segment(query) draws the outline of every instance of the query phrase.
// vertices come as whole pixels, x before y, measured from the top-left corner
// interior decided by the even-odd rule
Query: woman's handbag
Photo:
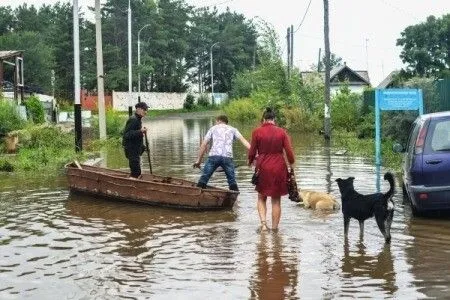
[[[259,174],[259,170],[257,169],[255,169],[253,176],[252,174],[251,182],[253,185],[257,185],[258,181]]]
[[[288,192],[289,194],[288,198],[292,201],[297,202],[301,202],[301,198],[300,198],[299,194],[295,177],[294,169],[292,168],[291,168],[288,175]]]

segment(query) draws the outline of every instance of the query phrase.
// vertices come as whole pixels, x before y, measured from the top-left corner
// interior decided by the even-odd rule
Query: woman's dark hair
[[[275,113],[273,109],[269,107],[267,107],[264,112],[263,115],[263,119],[266,120],[274,120],[275,118]]]

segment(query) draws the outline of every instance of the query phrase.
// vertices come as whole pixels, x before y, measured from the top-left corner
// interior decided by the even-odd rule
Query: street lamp
[[[138,102],[140,102],[140,97],[141,85],[140,68],[139,70],[140,62],[140,34],[143,29],[151,25],[152,24],[145,24],[138,32],[138,67]]]
[[[131,26],[131,9],[130,0],[128,2],[127,20],[128,26],[128,96],[129,108],[128,106],[129,116],[133,115],[132,114],[132,55],[131,50],[132,52],[131,41],[131,31],[132,33]]]
[[[210,56],[211,74],[211,86],[212,102],[213,106],[215,103],[214,90],[214,86],[213,63],[213,54],[212,50],[214,46],[220,43],[221,42],[217,42],[213,44],[212,44],[210,48]]]

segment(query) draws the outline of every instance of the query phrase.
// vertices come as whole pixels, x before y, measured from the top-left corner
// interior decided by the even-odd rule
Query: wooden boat
[[[200,210],[207,210],[228,209],[232,208],[240,192],[209,186],[205,189],[197,188],[195,182],[177,178],[160,176],[152,174],[142,174],[142,179],[134,179],[129,177],[129,173],[123,171],[104,168],[76,163],[72,163],[65,166],[69,185],[71,192],[76,192],[89,194],[113,199],[146,203],[151,205],[162,206]]]

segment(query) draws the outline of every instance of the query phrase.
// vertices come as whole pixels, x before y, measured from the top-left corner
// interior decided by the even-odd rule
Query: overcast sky
[[[433,15],[439,17],[450,12],[450,0],[330,0],[330,33],[331,51],[341,57],[350,68],[357,70],[368,70],[372,85],[376,86],[393,70],[403,66],[399,56],[401,49],[396,46],[396,40],[407,26],[426,21],[426,16]],[[323,0],[287,0],[184,0],[190,4],[196,6],[216,6],[221,11],[228,7],[232,10],[242,14],[249,18],[260,17],[272,24],[279,34],[284,57],[286,56],[286,31],[288,26],[293,25],[296,32],[294,36],[294,65],[303,70],[309,70],[311,65],[317,62],[320,47],[324,54],[323,39]],[[0,5],[15,7],[25,2],[29,5],[54,4],[58,0],[0,0]],[[94,6],[95,0],[77,0],[81,7]],[[62,3],[69,0],[61,0]]]

